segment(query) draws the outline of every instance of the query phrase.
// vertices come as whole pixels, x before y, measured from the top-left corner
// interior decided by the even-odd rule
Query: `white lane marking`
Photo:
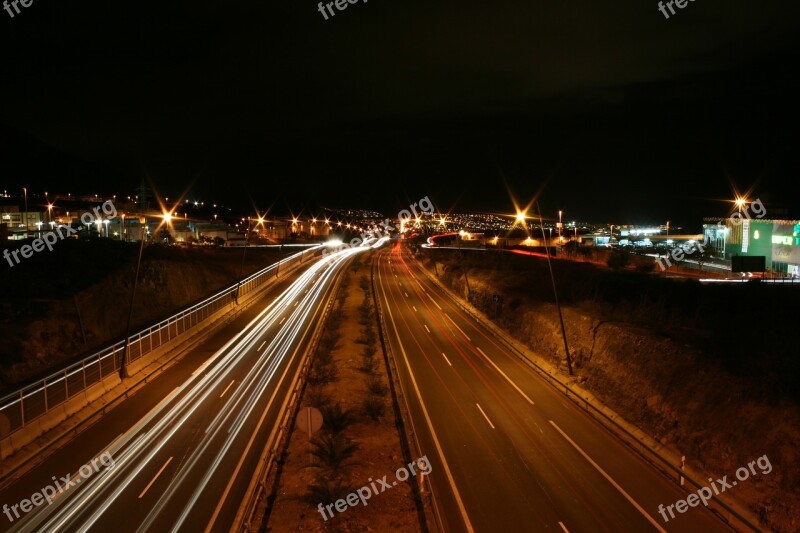
[[[427,325],[424,325],[425,328],[428,333],[431,333]]]
[[[426,292],[426,293],[437,308],[441,311],[442,309],[436,301],[431,295]]]
[[[442,355],[445,359],[449,365],[450,366],[452,367],[452,364],[445,354],[446,353],[442,353]]]
[[[297,306],[299,302],[300,301],[295,301],[294,306]]]
[[[471,342],[471,340],[464,332],[455,322],[449,315],[450,314],[445,313],[445,315],[462,334],[467,340]]]
[[[284,322],[286,317],[284,317],[286,316],[282,317],[279,323],[280,326],[283,322]]]
[[[559,524],[562,529],[564,533],[569,533],[568,529],[566,527],[563,523],[559,521]]]
[[[407,292],[404,292],[406,298],[407,297],[408,299],[408,295]]]
[[[495,429],[495,427],[490,420],[486,414],[478,403],[476,403],[476,405],[484,417],[491,427],[493,429]]]
[[[583,450],[553,421],[549,419],[549,422],[575,449],[610,483],[661,533],[667,533],[635,500],[609,475]]]
[[[486,359],[517,391],[532,405],[535,403],[514,383],[480,348],[476,346],[476,348]]]
[[[166,462],[156,474],[155,476],[139,495],[137,499],[141,499],[144,495],[154,483],[168,465],[172,461],[173,457],[170,457]]]
[[[235,380],[233,380],[226,388],[219,397],[220,398],[222,398],[227,392],[230,388],[235,382]]]
[[[266,343],[266,340],[262,342],[262,343],[257,350],[258,351],[260,351]]]
[[[544,434],[544,433],[541,427],[534,421],[534,423],[538,429],[539,429],[540,433]]]
[[[412,306],[412,308],[413,308],[416,313],[417,311],[417,310],[415,306]]]

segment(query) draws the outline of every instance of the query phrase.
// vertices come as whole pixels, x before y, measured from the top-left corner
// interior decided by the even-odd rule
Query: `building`
[[[800,276],[800,220],[790,220],[747,218],[712,219],[707,218],[703,227],[704,237],[716,256],[729,260],[733,256],[765,256],[768,270],[793,276]]]

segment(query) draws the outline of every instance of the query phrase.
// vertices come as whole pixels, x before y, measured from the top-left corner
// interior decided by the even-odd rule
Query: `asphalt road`
[[[257,462],[275,426],[299,368],[302,355],[325,306],[330,300],[335,279],[351,256],[363,250],[351,249],[328,255],[310,265],[291,285],[281,287],[281,292],[254,306],[244,317],[208,339],[176,365],[13,484],[0,491],[0,501],[8,506],[8,513],[0,521],[0,529],[15,531],[227,531],[238,509]],[[18,503],[44,489],[52,504],[37,497],[39,505],[28,512]]]
[[[435,499],[446,531],[551,531],[556,532],[731,531],[701,505],[665,522],[658,512],[659,503],[667,506],[687,496],[673,482],[665,478],[523,364],[485,328],[460,309],[443,290],[429,280],[414,261],[408,261],[397,247],[379,253],[376,274],[378,297],[385,313],[388,340],[397,362],[398,372],[409,401],[414,430],[434,469],[430,476]]]

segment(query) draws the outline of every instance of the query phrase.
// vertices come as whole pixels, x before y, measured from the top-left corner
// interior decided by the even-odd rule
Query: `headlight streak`
[[[352,254],[368,248],[357,248],[329,255],[313,265],[274,301],[199,368],[209,373],[196,372],[125,434],[114,440],[118,450],[127,446],[126,451],[117,456],[116,467],[102,476],[93,479],[74,493],[49,507],[48,511],[31,515],[25,523],[28,530],[34,523],[46,522],[40,529],[55,531],[65,528],[85,530],[97,521],[184,424],[221,385],[227,383],[235,366],[243,357],[250,356],[267,329],[275,325],[285,309],[284,302],[290,303],[301,297],[302,305],[297,306],[260,356],[256,351],[256,362],[222,407],[204,434],[202,442],[175,476],[141,527],[151,524],[215,439],[219,436],[225,420],[236,411],[237,417],[229,424],[224,444],[219,451],[175,526],[176,530],[183,523],[205,487],[205,483],[213,474],[258,405],[258,401],[268,387],[306,319],[309,312],[342,262]],[[88,509],[95,509],[82,525],[70,522]],[[100,499],[102,492],[107,492],[113,482],[113,491]],[[183,397],[173,402],[182,389],[187,392]],[[312,284],[312,290],[302,294],[307,284]]]
[[[244,417],[234,433],[229,433],[223,446],[219,451],[200,482],[196,483],[197,487],[194,491],[191,498],[184,507],[183,511],[171,531],[178,531],[186,519],[204,490],[207,486],[209,481],[233,444],[241,428],[256,406],[255,400],[248,408],[248,416]],[[331,267],[321,273],[321,277],[312,288],[306,299],[309,305],[317,299],[324,291],[325,286],[341,264],[351,255],[364,249],[350,250],[336,258]],[[281,360],[291,347],[291,342],[302,327],[308,311],[304,301],[303,309],[301,317],[299,311],[294,312],[290,319],[293,323],[291,335],[286,334],[287,339],[281,347]],[[250,397],[260,398],[266,390],[273,375],[277,370],[277,365],[256,392]],[[150,516],[147,521],[137,531],[146,531],[151,522]],[[185,468],[181,480],[181,483],[190,472],[191,468]],[[203,448],[210,446],[212,440],[209,439]],[[197,452],[193,455],[198,458],[202,452]],[[170,495],[166,494],[161,498],[168,499]]]
[[[218,383],[218,378],[212,385],[207,384],[215,377],[213,372],[201,377],[195,372],[180,389],[186,388],[199,379],[193,388],[155,424],[154,428],[139,437],[134,445],[130,448],[131,454],[135,452],[141,455],[156,438],[172,425],[172,429],[145,459],[132,475],[128,477],[122,486],[123,488],[141,471],[157,452],[160,447],[172,436],[193,413],[194,408],[187,412],[178,423],[172,424],[180,413],[186,411],[186,406],[194,402],[202,391],[208,391],[197,401],[203,401]],[[274,318],[263,318],[278,307],[279,299],[269,305],[238,334],[227,343],[202,365],[206,367],[222,355],[236,342],[236,346],[230,352],[241,356],[241,352],[254,346],[258,339],[253,337],[262,333],[262,327],[258,327],[259,323],[274,321]],[[76,513],[84,503],[82,498],[70,498],[69,504],[50,522],[48,529],[60,527],[66,525],[66,521]],[[151,420],[165,408],[168,402],[162,401],[159,408],[155,409],[126,434],[126,441],[133,437]],[[231,356],[222,359],[220,367],[214,371],[226,377],[238,358]],[[121,489],[114,492],[112,497],[102,506],[102,510],[106,509],[120,493]],[[294,285],[283,293],[293,298]],[[119,461],[115,470],[122,476],[122,465]],[[51,523],[60,517],[66,517],[56,525]],[[139,443],[145,437],[149,437],[147,443]],[[245,335],[254,325],[257,329]],[[180,390],[176,390],[169,396],[173,396]]]

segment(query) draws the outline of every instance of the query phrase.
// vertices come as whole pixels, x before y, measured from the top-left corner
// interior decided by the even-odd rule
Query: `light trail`
[[[352,256],[370,248],[358,247],[327,254],[302,273],[297,280],[194,372],[185,382],[108,448],[116,461],[113,469],[103,470],[70,490],[69,494],[50,505],[37,508],[14,525],[12,531],[46,530],[51,531],[76,530],[87,531],[124,499],[138,497],[131,488],[162,451],[170,456],[189,445],[175,438],[177,433],[216,411],[197,442],[193,442],[175,472],[163,477],[168,483],[147,515],[134,525],[140,531],[151,529],[155,521],[167,516],[165,511],[178,512],[172,531],[179,529],[196,508],[199,499],[204,492],[219,485],[212,482],[215,476],[223,479],[226,473],[219,470],[224,458],[236,449],[239,440],[246,439],[247,424],[268,410],[304,338],[314,325],[313,321],[340,270]],[[244,377],[234,377],[234,372],[241,372],[243,363],[247,369]],[[271,389],[272,395],[266,409],[262,406]],[[155,461],[163,470],[166,466],[163,458]],[[240,383],[225,396],[234,380]],[[192,488],[186,500],[187,487]],[[283,374],[276,384],[276,375]]]

